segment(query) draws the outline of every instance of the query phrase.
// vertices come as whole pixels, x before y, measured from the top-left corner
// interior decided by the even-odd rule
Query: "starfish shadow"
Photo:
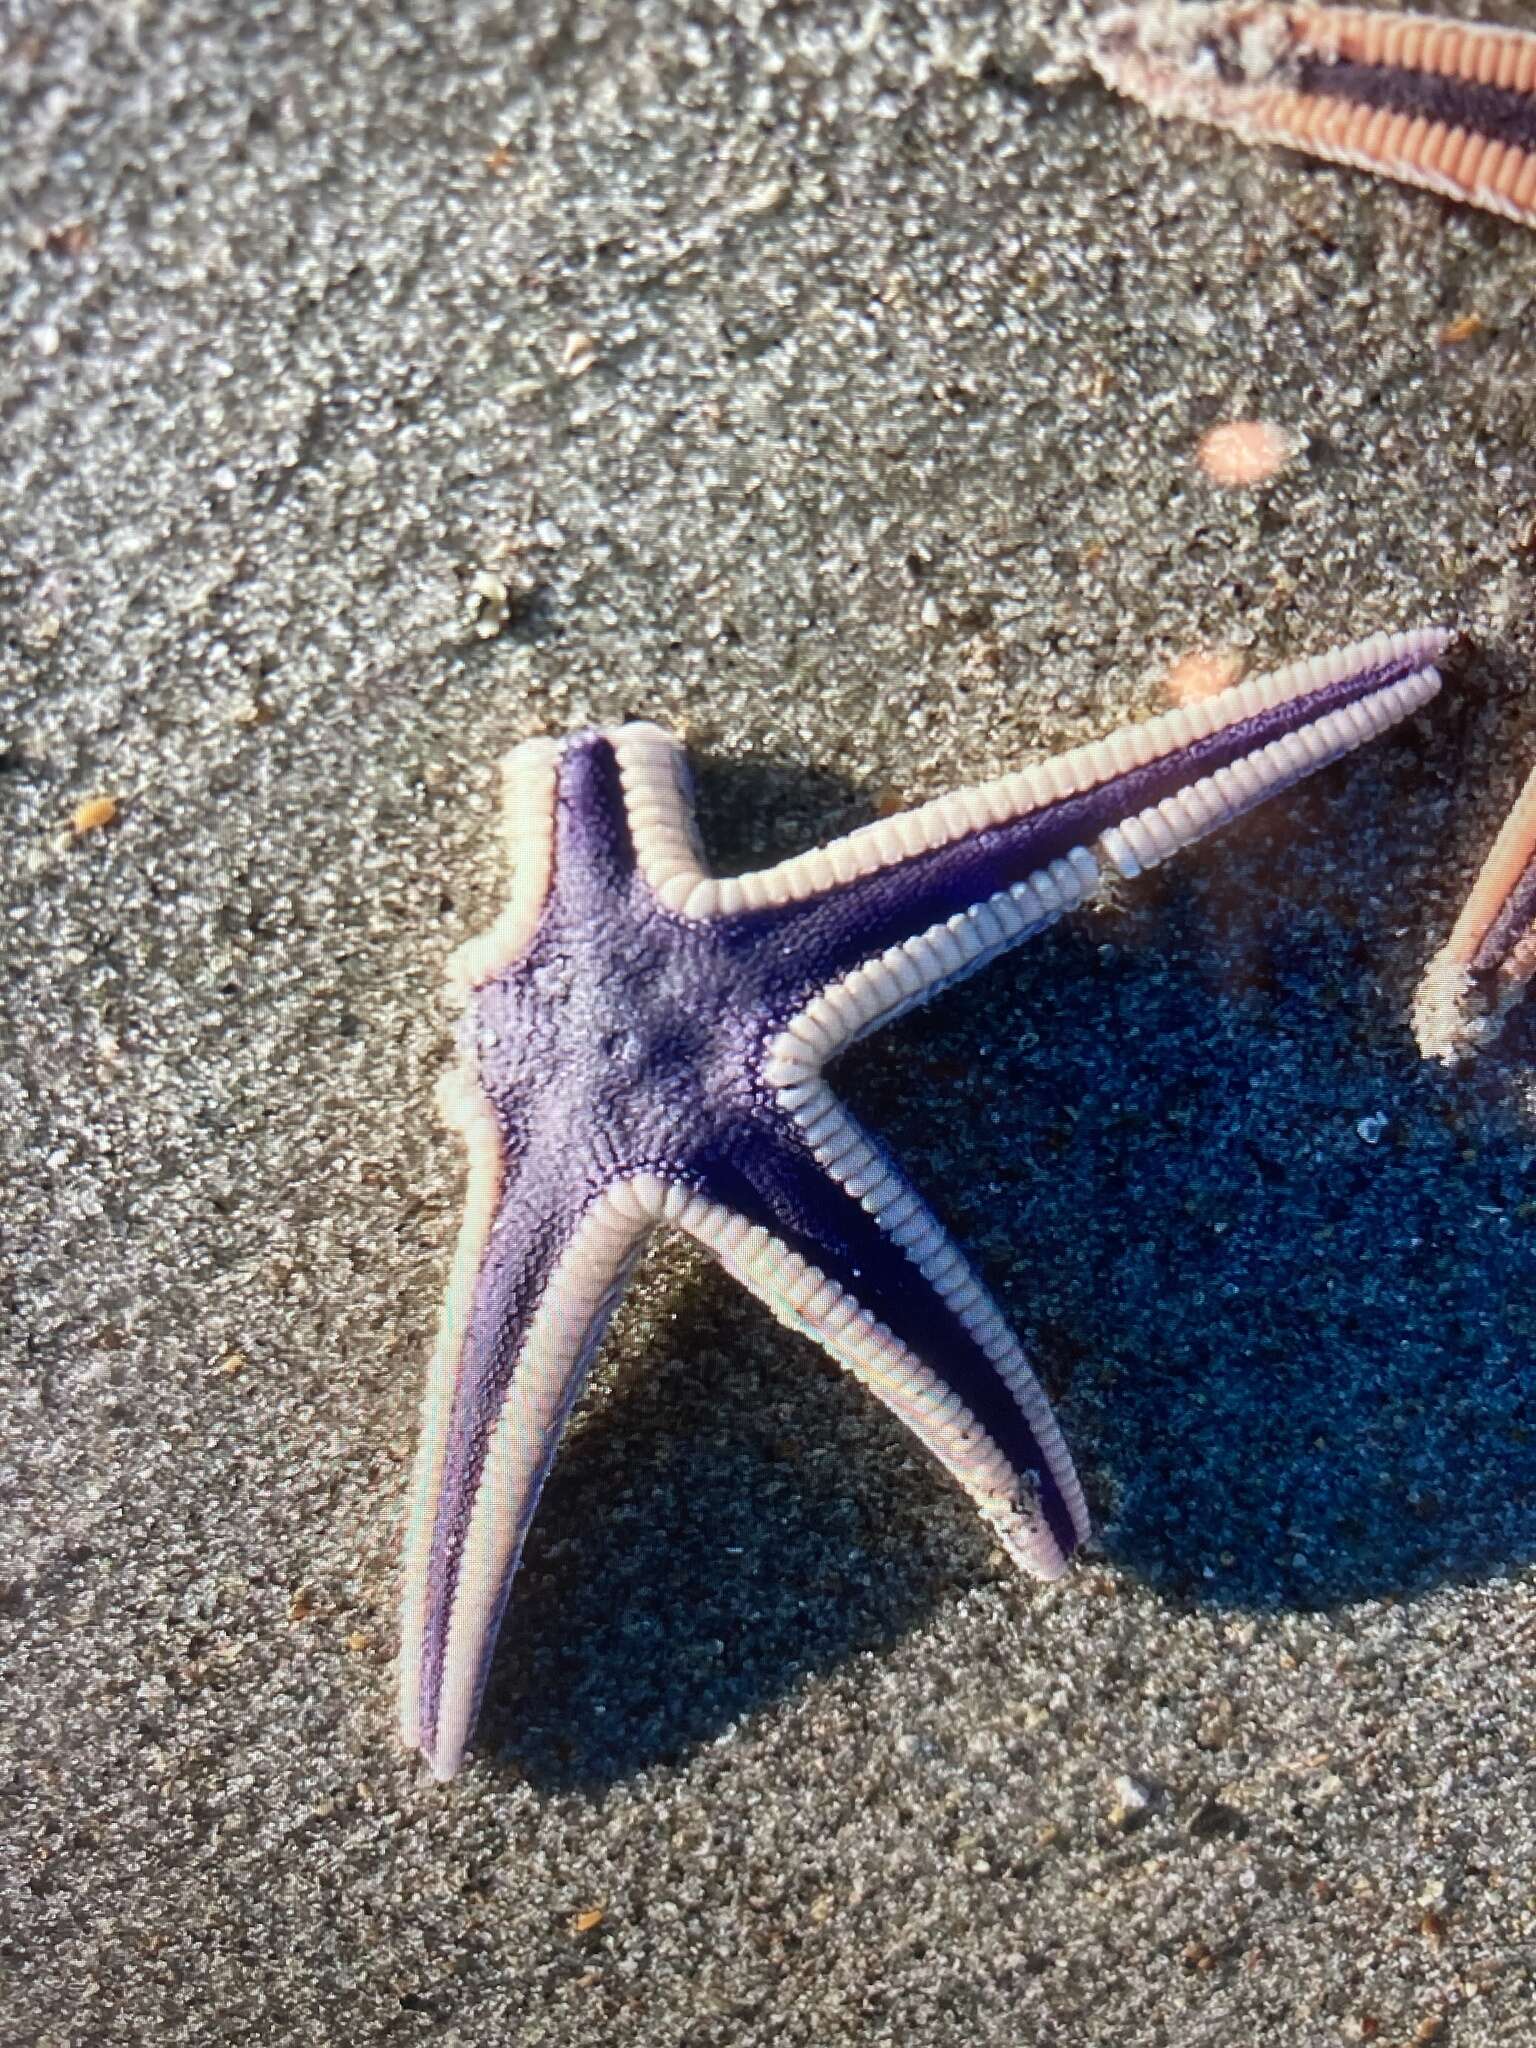
[[[695,751],[691,754],[695,777],[696,819],[714,872],[724,876],[767,865],[868,822],[871,813],[868,801],[845,776],[793,760],[759,756],[737,759]]]
[[[619,1345],[617,1384],[562,1450],[539,1511],[488,1691],[481,1738],[533,1780],[551,1788],[598,1787],[700,1748],[810,1675],[899,1638],[921,1623],[965,1570],[964,1544],[974,1542],[973,1570],[983,1567],[987,1539],[962,1499],[936,1517],[898,1428],[882,1415],[871,1429],[868,1402],[809,1342],[788,1337],[745,1297],[734,1299],[692,1252],[674,1244],[660,1253],[655,1280],[642,1286],[644,1346]],[[656,1331],[665,1330],[666,1356],[656,1359]]]
[[[1506,1084],[1536,1074],[1536,999],[1525,993],[1501,1027],[1498,1041],[1479,1058],[1479,1093],[1486,1097],[1490,1088],[1500,1089]]]
[[[1393,766],[1365,763],[1235,828],[1213,852],[1140,881],[1122,909],[1079,917],[847,1057],[837,1079],[853,1110],[894,1149],[966,1245],[1036,1358],[1087,1479],[1106,1553],[1180,1605],[1317,1609],[1492,1573],[1536,1556],[1536,1385],[1524,1369],[1536,1318],[1536,1148],[1490,1061],[1469,1081],[1418,1061],[1399,999],[1377,985],[1402,918],[1370,885],[1400,862],[1417,767],[1409,747]],[[481,1739],[541,1785],[598,1787],[701,1747],[802,1680],[903,1635],[989,1566],[987,1532],[874,1403],[712,1273],[669,1253],[637,1290],[638,1324],[622,1318],[610,1346],[619,1382],[571,1434],[537,1517],[488,1691]],[[804,813],[796,838],[817,836],[836,797],[781,768],[703,777],[704,812],[745,848],[761,847],[766,811]]]
[[[1348,910],[1350,882],[1388,867],[1360,864],[1361,844],[1390,839],[1388,792],[1361,776],[1348,863],[1332,872],[1319,852],[1307,910],[1274,817],[1226,844],[1222,857],[1155,881],[1104,942],[1080,925],[1057,938],[1060,971],[1003,985],[988,1017],[953,1018],[931,1055],[988,1076],[988,1100],[1008,1103],[1007,1118],[966,1118],[968,1163],[939,1176],[964,1197],[950,1208],[963,1241],[997,1247],[987,1272],[1038,1356],[1096,1503],[1101,1543],[1112,1558],[1182,1603],[1315,1610],[1493,1574],[1536,1558],[1536,1142],[1510,1098],[1511,1064],[1536,1043],[1531,1018],[1514,1020],[1503,1054],[1469,1076],[1420,1062],[1406,1030],[1404,997],[1385,998],[1376,977],[1393,944],[1390,905]],[[894,1142],[912,1150],[921,1119],[899,1090],[876,1113]],[[1221,912],[1229,888],[1244,900],[1240,926]],[[1264,871],[1288,874],[1289,909]]]

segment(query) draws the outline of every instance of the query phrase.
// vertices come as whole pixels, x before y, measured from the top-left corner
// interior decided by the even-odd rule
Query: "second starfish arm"
[[[400,1728],[405,1746],[421,1749],[439,1779],[454,1775],[476,1718],[500,1620],[539,1496],[586,1371],[652,1223],[617,1187],[598,1194],[569,1189],[558,1166],[548,1176],[507,1169],[503,1137],[488,1102],[469,1075],[457,1074],[442,1090],[444,1110],[465,1137],[471,1168],[466,1214],[427,1388],[407,1535],[400,1666]]]
[[[1057,1578],[1090,1526],[1081,1488],[1049,1403],[998,1309],[945,1232],[893,1165],[822,1086],[828,1110],[811,1141],[759,1132],[714,1166],[706,1164],[696,1187],[669,1191],[664,1218],[695,1237],[786,1326],[810,1336],[893,1411],[968,1493],[1015,1562],[1038,1578]]]
[[[807,984],[821,991],[792,1021],[779,1049],[789,1056],[798,1033],[820,1059],[950,982],[962,978],[1081,902],[1108,873],[1131,878],[1359,746],[1424,705],[1439,689],[1438,663],[1451,636],[1436,628],[1381,635],[1307,659],[1083,745],[1062,756],[881,822],[818,851],[832,863],[858,856],[863,871],[826,893],[808,885],[794,860],[751,880],[780,894],[777,906],[735,913],[746,923],[772,918],[781,953],[802,960]],[[781,1061],[776,1078],[786,1084],[790,1068]]]

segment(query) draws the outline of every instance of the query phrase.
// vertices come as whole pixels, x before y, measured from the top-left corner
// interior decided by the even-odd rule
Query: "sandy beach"
[[[1536,1981],[1536,1005],[1467,1070],[1421,1062],[1408,1023],[1414,989],[1536,748],[1536,234],[1425,194],[1152,117],[1062,65],[1051,7],[941,0],[357,6],[49,3],[0,36],[0,619],[0,1347],[0,2042],[11,2048],[440,2042],[444,2048],[1230,2048],[1531,2042]],[[711,858],[729,873],[1167,707],[1170,673],[1197,653],[1252,672],[1368,634],[1440,621],[1466,628],[1440,701],[1402,730],[1070,921],[847,1057],[838,1082],[974,1256],[1055,1400],[1097,1518],[1093,1547],[1050,1588],[1015,1577],[964,1498],[864,1393],[675,1238],[648,1259],[604,1348],[539,1513],[466,1770],[445,1789],[397,1746],[393,1670],[401,1509],[463,1174],[431,1096],[450,1044],[443,961],[499,904],[494,765],[516,739],[643,713],[688,736]],[[1219,486],[1195,459],[1203,434],[1233,419],[1273,422],[1293,452],[1263,484]]]

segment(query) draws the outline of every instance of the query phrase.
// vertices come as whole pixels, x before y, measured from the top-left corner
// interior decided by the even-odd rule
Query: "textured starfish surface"
[[[1227,127],[1247,141],[1277,143],[1410,182],[1530,224],[1536,223],[1536,32],[1377,10],[1173,0],[1145,0],[1098,17],[1089,30],[1089,58],[1106,82],[1163,115],[1188,117]]]
[[[1442,632],[1377,637],[1258,679],[1013,774],[930,802],[759,872],[715,880],[702,868],[681,746],[649,723],[525,744],[505,764],[504,814],[515,879],[498,923],[455,956],[454,981],[467,1000],[458,1068],[443,1102],[470,1154],[467,1208],[426,1395],[408,1540],[401,1659],[403,1736],[445,1778],[460,1764],[531,1515],[585,1370],[644,1240],[659,1223],[690,1233],[785,1324],[811,1335],[893,1409],[968,1492],[1019,1566],[1054,1578],[1088,1528],[1082,1492],[1046,1399],[997,1309],[932,1214],[834,1097],[822,1070],[843,1047],[979,968],[1084,900],[1105,874],[1132,876],[1416,710],[1438,689]]]

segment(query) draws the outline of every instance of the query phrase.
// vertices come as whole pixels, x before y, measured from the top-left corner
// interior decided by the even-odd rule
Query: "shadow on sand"
[[[848,1056],[838,1076],[845,1095],[952,1224],[1031,1350],[1077,1454],[1109,1558],[1180,1604],[1319,1609],[1518,1566],[1536,1555],[1536,1147],[1510,1084],[1536,1051],[1536,1023],[1520,1019],[1500,1056],[1456,1076],[1419,1062],[1404,1025],[1405,998],[1380,991],[1383,960],[1409,972],[1421,948],[1404,874],[1416,766],[1412,744],[1336,771],[1127,893],[1124,906],[1081,916]],[[644,1339],[618,1331],[619,1386],[566,1444],[535,1525],[487,1699],[480,1740],[540,1784],[598,1786],[696,1748],[806,1676],[900,1637],[954,1590],[989,1571],[987,1532],[918,1451],[817,1353],[712,1275],[668,1253],[645,1285]],[[853,821],[824,782],[736,767],[704,776],[705,827],[723,870]],[[1396,874],[1394,902],[1377,900],[1373,878]]]

